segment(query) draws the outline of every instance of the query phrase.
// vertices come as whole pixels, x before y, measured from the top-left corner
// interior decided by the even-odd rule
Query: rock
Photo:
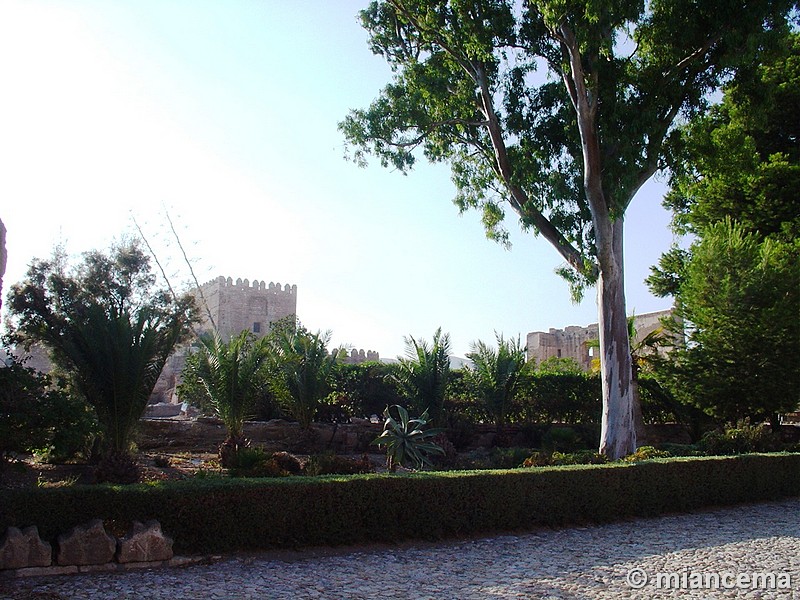
[[[116,550],[116,539],[105,531],[103,523],[100,519],[94,519],[88,525],[74,527],[69,533],[60,535],[58,541],[57,565],[83,565],[104,564],[112,561]]]
[[[147,406],[144,416],[146,418],[169,418],[177,416],[181,413],[181,404],[174,404],[161,402],[163,403],[151,404]]]
[[[123,538],[119,540],[116,560],[120,563],[166,561],[172,559],[173,555],[172,547],[173,543],[172,539],[164,535],[158,522],[153,520],[146,523],[134,522],[132,528]]]
[[[50,544],[41,540],[37,527],[32,526],[21,530],[15,527],[9,527],[0,544],[0,569],[16,569],[32,567],[46,567],[52,564],[52,548]]]

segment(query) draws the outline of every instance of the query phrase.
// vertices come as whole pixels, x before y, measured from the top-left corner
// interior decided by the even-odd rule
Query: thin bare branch
[[[197,278],[192,265],[185,251],[166,206],[164,208],[164,212],[172,232],[180,249],[197,289],[208,318],[214,330],[217,331],[217,326],[212,315],[207,301],[204,295],[202,287]]]

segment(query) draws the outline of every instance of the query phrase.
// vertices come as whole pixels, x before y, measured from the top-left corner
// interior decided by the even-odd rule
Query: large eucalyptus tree
[[[631,370],[623,278],[623,218],[638,189],[663,165],[665,143],[677,119],[704,109],[708,97],[740,62],[756,60],[760,46],[773,30],[786,28],[786,14],[795,3],[787,0],[755,0],[747,3],[731,0],[519,1],[505,0],[375,0],[360,14],[373,52],[386,58],[395,76],[367,109],[352,111],[340,125],[359,162],[369,153],[404,173],[412,168],[419,148],[428,160],[449,162],[457,190],[455,201],[461,210],[481,209],[488,236],[507,244],[503,220],[506,206],[514,210],[523,228],[545,237],[567,262],[559,272],[571,282],[574,296],[596,282],[600,330],[603,413],[600,451],[615,459],[636,449],[632,416]]]

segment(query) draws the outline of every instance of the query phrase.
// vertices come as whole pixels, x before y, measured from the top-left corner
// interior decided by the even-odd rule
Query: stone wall
[[[358,364],[366,362],[378,362],[380,358],[378,351],[367,350],[366,352],[362,349],[357,350],[353,348],[342,360],[343,363],[348,364]]]
[[[261,337],[268,333],[271,324],[284,318],[296,315],[297,295],[297,286],[254,280],[252,284],[246,279],[238,279],[234,282],[231,278],[219,277],[203,285],[195,294],[201,310],[202,323],[200,329],[209,331],[213,328],[207,313],[204,309],[205,304],[220,334],[226,339],[246,329]]]
[[[536,359],[537,364],[549,358],[555,357],[562,358],[573,358],[586,372],[591,369],[593,359],[597,356],[597,350],[589,349],[589,342],[599,339],[599,327],[597,323],[585,327],[571,326],[561,329],[552,328],[547,332],[532,332],[527,334],[527,356],[528,360]],[[662,326],[661,320],[672,315],[672,309],[634,316],[634,324],[637,334],[635,341],[640,340]]]
[[[261,338],[269,332],[271,324],[284,318],[296,315],[297,286],[254,280],[252,284],[247,280],[219,277],[202,285],[194,294],[200,309],[201,322],[197,329],[200,333],[214,330],[209,314],[223,339],[229,339],[244,330],[249,330]],[[180,375],[185,363],[187,348],[183,348],[176,351],[170,358],[164,368],[149,401],[150,405],[173,403],[177,403],[176,388],[181,381]],[[158,416],[151,411],[150,416]]]

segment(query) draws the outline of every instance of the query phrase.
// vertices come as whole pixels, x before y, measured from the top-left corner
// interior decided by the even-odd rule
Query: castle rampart
[[[270,325],[284,318],[296,315],[297,286],[256,280],[251,283],[248,279],[219,277],[204,284],[195,293],[203,321],[199,328],[205,332],[213,328],[208,312],[211,316],[222,338],[228,338],[239,333],[243,330],[248,330],[260,337],[269,332]],[[208,310],[204,310],[204,303]]]
[[[590,342],[599,339],[599,327],[597,323],[585,327],[575,326],[569,326],[563,329],[550,328],[548,332],[532,332],[527,334],[527,360],[535,360],[537,364],[550,358],[572,358],[586,371],[591,370],[593,360],[597,355],[597,350],[590,349]],[[671,309],[634,316],[634,326],[639,340],[661,327],[661,320],[672,315]]]

